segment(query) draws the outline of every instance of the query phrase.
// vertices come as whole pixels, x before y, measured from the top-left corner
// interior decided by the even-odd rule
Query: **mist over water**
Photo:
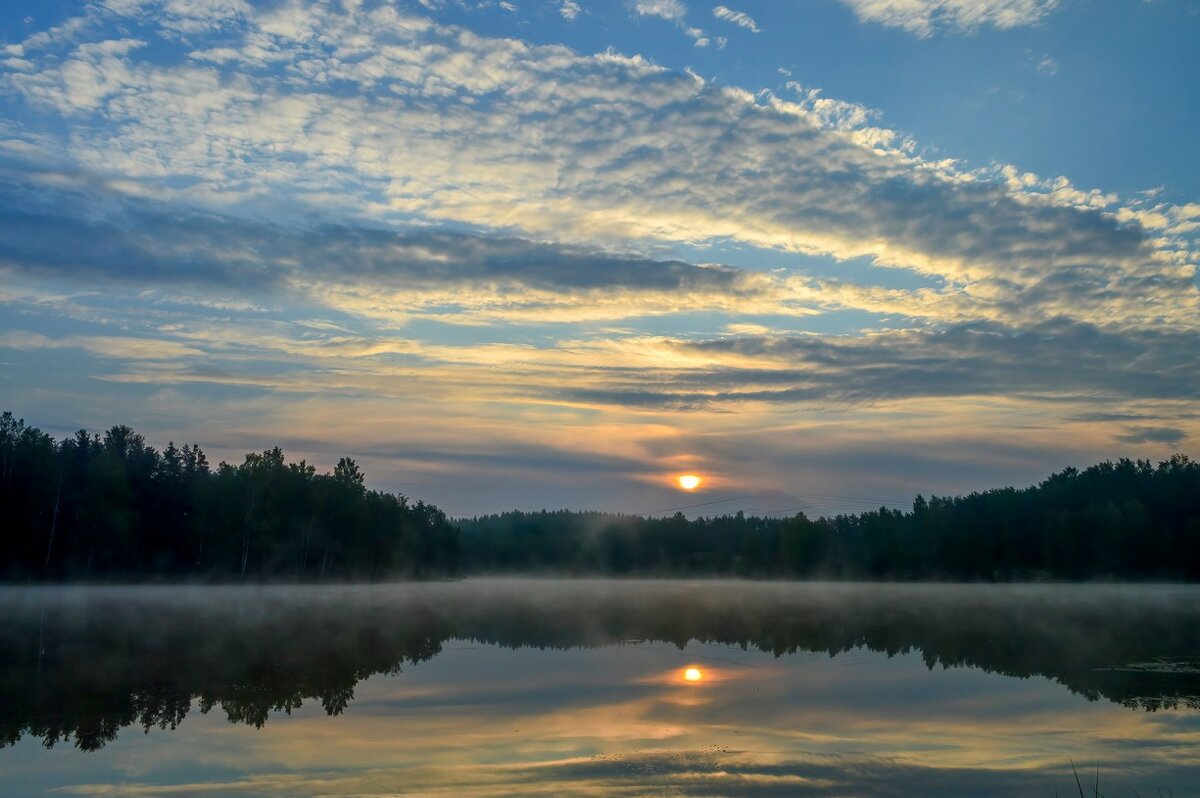
[[[61,787],[74,794],[376,795],[383,794],[807,795],[1049,795],[1075,786],[1068,762],[1101,767],[1102,793],[1172,789],[1177,797],[1200,792],[1200,588],[1180,586],[951,585],[499,579],[361,586],[62,588],[0,588],[0,781],[5,794],[38,795]]]

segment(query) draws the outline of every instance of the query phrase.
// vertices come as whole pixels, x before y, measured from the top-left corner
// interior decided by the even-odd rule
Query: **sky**
[[[904,505],[913,497],[1034,483],[1056,469],[1124,456],[1157,460],[1194,450],[1200,435],[1200,163],[1195,132],[1200,121],[1200,0],[804,0],[713,4],[687,0],[273,0],[9,0],[0,7],[0,406],[55,435],[128,423],[156,444],[198,442],[215,462],[272,446],[326,468],[346,453],[359,461],[372,486],[431,501],[454,515],[559,507],[635,512],[819,514]],[[698,491],[681,493],[674,478],[688,472],[704,478]]]

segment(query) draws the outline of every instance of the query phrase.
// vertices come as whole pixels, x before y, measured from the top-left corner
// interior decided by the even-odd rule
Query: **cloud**
[[[7,55],[20,58],[26,55],[32,55],[38,52],[78,41],[94,23],[94,18],[88,14],[69,18],[62,24],[31,35],[20,44],[12,45],[5,45],[0,51]]]
[[[1132,444],[1158,443],[1173,446],[1182,442],[1188,438],[1188,433],[1184,430],[1173,427],[1143,426],[1129,427],[1122,433],[1116,436],[1119,441]]]
[[[118,0],[107,5],[115,11],[127,13],[130,6],[136,5],[141,13],[156,13],[160,24],[165,28],[178,34],[192,35],[215,31],[237,23],[241,19],[253,13],[252,7],[244,0],[164,0],[159,6],[152,2]]]
[[[663,341],[656,345],[689,358],[687,367],[660,374],[649,389],[644,379],[623,384],[615,380],[605,388],[564,389],[564,393],[584,401],[640,406],[686,407],[730,403],[809,403],[815,405],[873,403],[906,399],[1000,395],[1048,401],[1120,401],[1150,399],[1186,401],[1200,393],[1200,355],[1190,334],[1144,331],[1134,334],[1056,319],[1026,330],[973,322],[938,330],[888,331],[852,337],[804,336],[745,336],[696,341]]]
[[[1114,422],[1147,421],[1153,420],[1157,417],[1152,413],[1132,410],[1127,412],[1096,411],[1086,412],[1070,417],[1069,421],[1085,423],[1105,423]],[[1183,416],[1192,419],[1199,417],[1195,412]]]
[[[16,275],[119,280],[147,284],[223,284],[243,290],[279,282],[279,266],[269,257],[254,259],[251,252],[222,244],[221,239],[212,237],[214,221],[232,239],[245,238],[254,225],[191,210],[162,210],[145,203],[124,203],[117,194],[94,196],[85,191],[42,185],[11,174],[0,185],[0,231],[0,267]]]
[[[645,16],[655,16],[672,21],[679,22],[685,18],[687,11],[686,6],[679,0],[637,0],[635,7],[637,14]]]
[[[939,31],[962,34],[975,32],[981,27],[993,27],[1003,29],[1033,25],[1057,7],[1059,0],[840,0],[853,10],[860,20],[900,28],[919,37],[927,37]]]
[[[742,12],[732,10],[722,5],[719,5],[713,8],[713,13],[716,18],[739,26],[747,29],[754,33],[761,32],[755,21],[748,15]]]
[[[76,336],[61,338],[50,338],[39,334],[16,331],[0,333],[0,347],[20,350],[72,348],[82,349],[102,357],[123,360],[172,360],[183,357],[205,355],[202,350],[182,344],[176,341],[143,338],[131,336]]]
[[[87,280],[92,286],[110,283],[157,289],[173,286],[201,288],[227,301],[251,295],[303,297],[351,311],[376,305],[412,309],[428,306],[453,306],[475,312],[462,320],[477,322],[495,313],[549,321],[561,311],[569,319],[625,317],[701,309],[754,310],[800,315],[815,312],[792,300],[790,289],[776,277],[723,265],[664,260],[588,247],[419,227],[399,230],[378,225],[317,223],[286,225],[240,219],[214,212],[167,206],[152,200],[128,198],[76,175],[0,173],[0,271],[34,280]]]
[[[276,213],[289,211],[365,217],[376,222],[462,223],[535,237],[620,247],[731,240],[780,252],[861,258],[945,280],[985,319],[1010,314],[1040,320],[1066,314],[1088,321],[1149,326],[1195,322],[1199,308],[1194,280],[1198,223],[1181,208],[1078,189],[1062,178],[1044,179],[1007,166],[966,172],[952,161],[924,161],[907,138],[878,124],[878,113],[801,88],[797,101],[715,85],[612,51],[586,57],[560,47],[481,37],[385,7],[339,11],[319,5],[225,16],[219,46],[205,46],[202,35],[182,63],[157,64],[127,39],[72,45],[40,62],[38,72],[6,72],[3,85],[37,109],[79,122],[101,114],[107,125],[76,125],[63,147],[82,168],[163,200]],[[678,19],[683,6],[666,2],[641,6],[644,13]]]
[[[697,47],[707,47],[710,41],[702,29],[689,26],[686,22],[687,7],[679,0],[637,0],[634,9],[640,16],[655,16],[675,23],[677,27],[692,39]]]
[[[581,14],[581,8],[578,2],[574,0],[563,0],[559,7],[559,11],[563,18],[569,21],[575,20]]]

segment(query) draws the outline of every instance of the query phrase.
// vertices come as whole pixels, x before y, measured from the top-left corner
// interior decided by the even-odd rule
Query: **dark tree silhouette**
[[[689,520],[678,514],[667,519],[589,512],[512,512],[461,520],[464,571],[531,573],[560,569],[576,573],[672,575],[734,575],[783,578],[926,579],[979,581],[1043,579],[1200,580],[1200,465],[1179,454],[1154,466],[1147,460],[1104,462],[1081,471],[1070,467],[1031,487],[997,489],[961,497],[915,497],[911,512],[885,508],[857,514],[811,519],[800,513],[790,518],[752,518],[739,514]]]
[[[0,415],[0,515],[3,519],[0,577],[10,581],[73,580],[100,581],[156,579],[373,579],[454,574],[458,560],[458,531],[438,509],[402,496],[366,490],[363,474],[351,458],[342,458],[331,474],[322,474],[304,461],[288,463],[279,447],[248,455],[238,467],[223,462],[213,471],[199,446],[169,444],[160,454],[128,426],[115,426],[102,437],[82,431],[60,442],[6,413]]]
[[[564,572],[621,575],[738,575],[746,577],[990,581],[1042,579],[1200,580],[1200,465],[1179,454],[1158,464],[1123,459],[1082,469],[1068,468],[1027,489],[1004,488],[958,497],[916,497],[910,512],[887,508],[831,517],[757,518],[741,514],[689,519],[680,514],[665,518],[569,511],[512,512],[450,522],[438,507],[367,489],[361,469],[347,457],[326,475],[303,461],[288,463],[279,448],[248,454],[239,466],[222,463],[212,470],[198,446],[169,444],[160,454],[127,426],[115,426],[102,437],[82,431],[60,442],[6,413],[0,416],[0,579],[11,581],[69,580],[232,579],[364,580],[474,573]]]

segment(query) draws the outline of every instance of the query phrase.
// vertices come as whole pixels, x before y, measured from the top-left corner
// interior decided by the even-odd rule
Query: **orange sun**
[[[701,485],[702,481],[701,477],[693,474],[686,474],[677,477],[677,482],[680,488],[687,491],[693,491]]]
[[[703,675],[699,667],[689,667],[684,670],[683,675],[684,680],[690,682],[698,682],[702,680]]]

